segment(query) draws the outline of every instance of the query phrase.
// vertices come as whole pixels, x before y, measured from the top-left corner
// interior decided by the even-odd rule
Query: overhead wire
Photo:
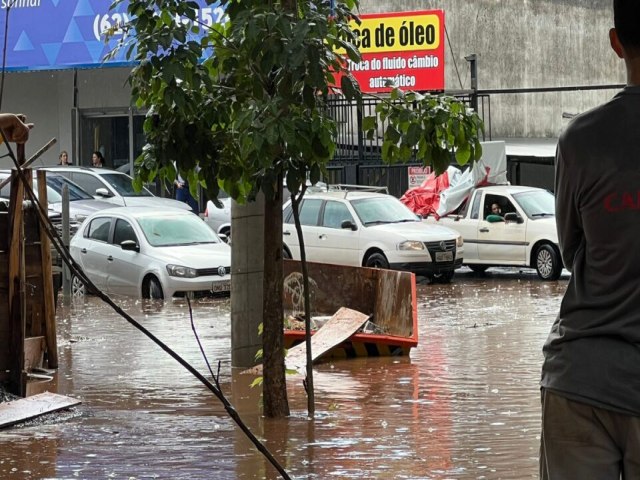
[[[454,66],[459,82],[461,89],[465,89],[464,88],[457,65],[455,52],[453,50],[448,31],[446,24],[444,28],[447,40],[453,61],[454,62]]]

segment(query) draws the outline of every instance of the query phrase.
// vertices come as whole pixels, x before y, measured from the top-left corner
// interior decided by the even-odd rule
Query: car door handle
[[[320,239],[324,239],[323,240],[327,238],[326,235],[327,234],[321,234],[317,237]]]
[[[107,260],[111,262],[112,260],[113,262],[113,258],[110,254],[107,258]]]
[[[283,230],[283,235],[290,236],[291,234],[289,231],[285,230],[284,232]]]
[[[485,233],[491,231],[488,228],[484,227],[485,228],[482,228],[478,231]]]
[[[87,249],[86,248],[82,248],[81,251],[81,253],[85,254],[87,253]]]

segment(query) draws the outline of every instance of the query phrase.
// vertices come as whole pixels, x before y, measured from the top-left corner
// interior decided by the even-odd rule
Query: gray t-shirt
[[[568,398],[619,412],[640,416],[640,87],[626,87],[609,102],[575,118],[560,138],[556,158],[556,219],[562,257],[565,265],[572,273],[559,313],[543,349],[545,359],[543,364],[541,385]]]

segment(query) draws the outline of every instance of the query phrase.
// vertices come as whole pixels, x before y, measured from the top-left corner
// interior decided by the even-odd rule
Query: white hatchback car
[[[146,207],[121,207],[104,210],[89,216],[70,242],[70,253],[96,287],[106,292],[148,298],[170,298],[192,292],[228,293],[230,289],[231,249],[196,215],[185,210],[171,209],[159,210]],[[73,295],[84,295],[84,285],[75,276],[72,280]]]
[[[448,283],[452,278],[455,270],[462,265],[464,249],[461,235],[450,228],[428,225],[397,199],[390,195],[380,193],[345,191],[331,191],[305,195],[300,208],[300,216],[307,260],[315,262],[406,270]],[[287,258],[300,259],[300,249],[291,204],[286,202],[283,214],[283,232],[284,254]]]

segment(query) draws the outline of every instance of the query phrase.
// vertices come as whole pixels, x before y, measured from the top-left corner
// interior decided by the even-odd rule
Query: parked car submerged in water
[[[120,207],[99,212],[89,217],[70,242],[70,253],[96,287],[109,293],[150,298],[166,299],[191,293],[226,293],[230,292],[231,249],[196,215],[183,209],[171,209],[159,210],[147,207]],[[85,293],[84,284],[75,276],[72,281],[73,295],[81,295]]]
[[[304,237],[306,258],[310,261],[343,265],[362,266],[409,271],[448,283],[453,277],[455,269],[462,265],[464,250],[462,236],[450,228],[428,225],[397,199],[389,194],[370,192],[346,191],[330,191],[305,195],[300,208],[300,219]],[[286,202],[283,214],[284,223],[283,230],[284,256],[300,260],[300,248],[294,222],[291,204]]]

